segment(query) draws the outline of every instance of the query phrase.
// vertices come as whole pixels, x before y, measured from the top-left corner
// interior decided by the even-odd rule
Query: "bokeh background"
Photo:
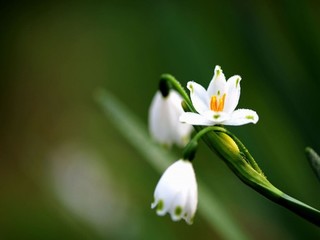
[[[238,106],[256,110],[260,117],[259,124],[230,129],[245,143],[272,183],[287,193],[319,209],[320,185],[310,168],[304,154],[304,147],[311,146],[320,152],[320,112],[319,105],[320,75],[320,5],[318,1],[230,1],[182,1],[45,1],[41,3],[30,1],[6,1],[1,3],[0,40],[0,130],[0,239],[224,239],[198,214],[191,228],[183,222],[173,223],[168,216],[159,218],[150,208],[154,188],[160,176],[115,128],[93,99],[94,92],[101,87],[110,91],[147,125],[148,107],[162,73],[171,73],[184,85],[191,80],[207,85],[211,79],[215,64],[220,64],[227,77],[237,74],[242,76],[242,95]],[[264,198],[240,182],[226,166],[202,144],[194,164],[198,176],[207,184],[240,227],[253,239],[316,239],[320,237],[320,229]]]

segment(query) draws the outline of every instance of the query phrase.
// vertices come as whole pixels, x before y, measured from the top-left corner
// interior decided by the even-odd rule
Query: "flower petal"
[[[252,110],[246,109],[238,109],[232,113],[230,118],[222,123],[225,125],[230,125],[237,126],[246,124],[250,123],[254,123],[255,125],[259,119],[259,118],[256,112]]]
[[[153,99],[149,109],[149,130],[151,135],[154,140],[161,144],[165,145],[170,146],[175,143],[180,146],[185,146],[185,145],[189,139],[190,134],[193,129],[191,125],[181,123],[179,120],[179,116],[184,112],[181,106],[182,97],[174,90],[170,90],[168,97],[163,97],[161,93],[158,90]]]
[[[181,220],[181,219],[185,213],[186,204],[188,196],[188,189],[181,189],[176,195],[173,200],[171,204],[170,212],[171,218],[173,221],[177,221]]]
[[[209,97],[213,96],[214,95],[221,96],[225,93],[226,87],[226,79],[224,74],[220,66],[216,66],[214,71],[214,75],[208,87],[207,92]]]
[[[168,139],[170,139],[170,132],[167,126],[168,126],[168,118],[163,118],[164,112],[167,112],[165,101],[167,100],[163,98],[163,97],[159,91],[158,90],[152,100],[149,110],[149,131],[153,139],[154,139],[160,143],[164,144],[165,143],[171,145],[171,141],[169,144]],[[159,119],[163,119],[163,121],[159,121]]]
[[[156,187],[154,194],[154,201],[151,205],[152,209],[156,207],[156,211],[158,215],[162,216],[169,212],[173,221],[177,221],[183,218],[191,225],[191,219],[194,215],[197,207],[197,196],[198,196],[196,179],[194,170],[191,162],[187,160],[180,159],[168,167],[161,177]]]
[[[197,208],[198,202],[198,192],[197,183],[194,175],[194,180],[190,181],[189,186],[189,190],[188,194],[187,201],[184,211],[185,211],[185,214],[183,216],[183,217],[188,224],[192,224],[195,213]]]
[[[160,204],[161,206],[159,209],[157,206],[157,214],[161,216],[165,215],[168,211],[169,212],[172,206],[172,202],[174,201],[175,196],[180,190],[184,185],[183,180],[183,174],[185,166],[181,160],[179,160],[174,163],[168,167],[161,177],[155,189],[154,196],[155,201],[153,205],[152,203],[152,208],[156,207],[155,206]]]
[[[170,128],[169,130],[171,134],[171,138],[173,142],[177,144],[179,146],[184,147],[187,143],[189,141],[190,135],[193,129],[192,125],[187,124],[179,122],[179,116],[184,112],[181,105],[182,99],[182,98],[175,90],[171,90],[169,94],[170,94],[170,103],[167,103],[171,105],[172,106],[168,106],[168,115],[166,116],[162,116],[165,117],[170,118]]]
[[[212,122],[212,124],[210,125],[220,124],[230,118],[230,114],[229,114],[222,112],[215,112],[210,110],[205,112],[202,115],[204,118]]]
[[[226,97],[225,101],[224,112],[230,113],[233,112],[238,104],[240,96],[240,85],[241,77],[237,75],[236,75],[229,78],[226,85]]]
[[[179,119],[181,122],[190,124],[195,125],[209,126],[214,125],[214,122],[199,114],[190,112],[186,112],[182,114]]]
[[[188,81],[187,87],[190,91],[190,95],[192,103],[197,112],[201,114],[203,112],[208,110],[209,108],[209,97],[204,87],[195,82],[191,81],[189,83]]]

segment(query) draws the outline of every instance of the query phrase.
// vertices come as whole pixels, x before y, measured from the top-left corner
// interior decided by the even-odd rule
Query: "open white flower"
[[[154,201],[151,205],[152,208],[158,207],[156,209],[158,215],[162,216],[169,212],[173,221],[177,221],[183,218],[188,224],[192,224],[193,218],[195,214],[197,208],[198,196],[197,184],[194,171],[192,164],[189,160],[184,160],[180,159],[171,165],[164,173],[160,179],[156,187],[154,194]]]
[[[195,109],[199,113],[193,113],[189,112],[183,113],[180,117],[180,121],[194,125],[200,125],[207,126],[219,124],[228,125],[235,125],[233,126],[243,125],[249,123],[256,123],[259,118],[255,111],[247,109],[241,109],[235,110],[240,98],[240,85],[241,77],[237,75],[230,77],[227,81],[220,67],[216,65],[213,78],[210,83],[207,90],[195,82],[188,82],[187,86],[190,91],[191,100]]]
[[[179,117],[183,112],[182,105],[181,107],[182,98],[177,92],[173,90],[169,90],[168,95],[164,97],[160,91],[157,91],[152,101],[149,111],[149,130],[152,136],[158,143],[170,146],[173,144],[183,147],[188,141],[192,130],[192,126],[188,124],[182,123],[179,121]]]

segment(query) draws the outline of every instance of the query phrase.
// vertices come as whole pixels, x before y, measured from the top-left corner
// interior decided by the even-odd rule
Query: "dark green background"
[[[242,92],[239,107],[257,110],[260,117],[258,124],[230,128],[246,145],[272,183],[287,193],[319,209],[320,185],[310,168],[304,154],[304,148],[309,145],[320,151],[319,131],[320,47],[320,4],[316,1],[233,1],[185,1],[49,1],[42,3],[9,1],[1,3],[0,60],[0,239],[201,239],[222,239],[199,214],[191,227],[182,222],[173,223],[168,216],[160,218],[150,208],[154,188],[160,176],[117,131],[93,100],[93,92],[101,87],[110,91],[129,107],[146,125],[149,104],[157,87],[159,75],[168,71],[184,84],[192,79],[206,86],[211,79],[215,65],[220,65],[227,77],[237,74],[242,76]],[[320,230],[299,217],[267,200],[240,182],[218,158],[202,144],[194,164],[197,173],[220,199],[235,220],[252,239],[316,239],[320,237]]]

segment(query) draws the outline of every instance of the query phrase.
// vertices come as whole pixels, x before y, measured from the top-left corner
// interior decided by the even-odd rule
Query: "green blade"
[[[312,148],[308,147],[305,150],[307,157],[309,161],[310,165],[317,177],[320,182],[320,158],[319,156]]]

